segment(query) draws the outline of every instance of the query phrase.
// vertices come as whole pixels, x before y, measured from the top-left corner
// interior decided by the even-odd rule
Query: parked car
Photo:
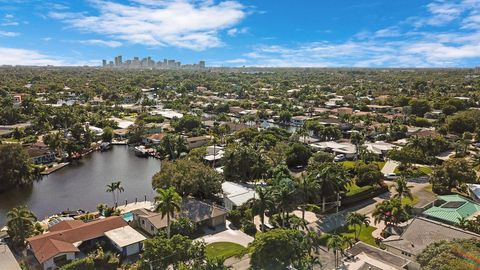
[[[384,174],[384,176],[386,179],[393,180],[397,179],[399,176],[395,173],[388,173]]]
[[[343,154],[338,154],[340,155],[336,155],[334,158],[334,162],[340,162],[346,160],[346,156]]]

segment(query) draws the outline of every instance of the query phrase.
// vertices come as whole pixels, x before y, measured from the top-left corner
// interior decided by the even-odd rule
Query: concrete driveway
[[[384,175],[387,174],[394,173],[395,169],[401,164],[399,162],[391,160],[388,160],[385,164],[381,170],[381,171]]]
[[[239,244],[245,247],[247,247],[249,243],[254,240],[254,238],[246,234],[240,230],[236,229],[232,227],[229,221],[227,221],[227,225],[225,230],[221,231],[214,231],[206,232],[210,234],[201,237],[197,240],[204,240],[207,244],[217,242],[231,242]]]

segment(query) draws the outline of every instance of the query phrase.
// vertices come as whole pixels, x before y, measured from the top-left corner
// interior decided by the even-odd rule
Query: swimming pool
[[[133,221],[133,214],[132,212],[129,212],[124,214],[123,213],[122,217],[125,221],[129,222]]]

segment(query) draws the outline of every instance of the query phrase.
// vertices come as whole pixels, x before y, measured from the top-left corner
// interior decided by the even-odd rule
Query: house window
[[[151,227],[151,231],[154,231],[154,227],[152,225]]]
[[[142,225],[145,225],[145,220],[142,220]]]

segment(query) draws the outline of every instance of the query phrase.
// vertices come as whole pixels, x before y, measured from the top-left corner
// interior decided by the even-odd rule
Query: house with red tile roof
[[[28,238],[27,241],[29,249],[33,252],[34,256],[43,267],[44,270],[56,269],[57,267],[77,258],[81,255],[80,246],[91,246],[101,239],[108,239],[116,247],[120,247],[119,250],[124,255],[133,255],[131,254],[125,254],[125,250],[140,252],[141,244],[145,238],[140,234],[132,229],[133,231],[129,230],[127,235],[123,234],[122,237],[136,240],[133,242],[128,240],[129,246],[123,247],[116,242],[127,243],[122,239],[118,239],[118,234],[113,233],[114,238],[108,237],[109,233],[122,228],[129,227],[126,221],[118,216],[113,216],[90,222],[84,222],[76,220],[65,220],[51,227],[49,232]]]

